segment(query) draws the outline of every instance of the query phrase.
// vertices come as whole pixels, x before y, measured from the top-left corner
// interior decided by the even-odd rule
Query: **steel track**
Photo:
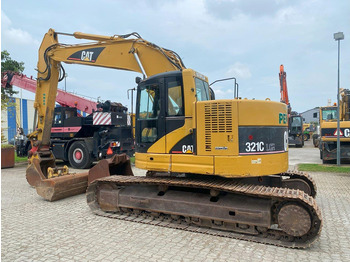
[[[322,222],[321,213],[316,203],[315,199],[302,191],[294,189],[263,186],[261,185],[251,185],[243,184],[234,180],[217,177],[204,177],[200,180],[192,178],[155,177],[115,176],[112,176],[96,180],[87,188],[87,201],[93,213],[98,215],[122,220],[154,225],[217,236],[250,241],[284,247],[293,248],[308,248],[318,237],[322,227]],[[141,184],[146,185],[171,186],[182,187],[206,189],[243,195],[271,199],[274,204],[271,208],[273,220],[276,220],[276,214],[282,205],[288,203],[295,203],[306,208],[311,218],[312,225],[310,230],[304,236],[298,237],[291,236],[278,229],[264,228],[253,226],[258,229],[259,235],[251,235],[238,232],[231,232],[220,230],[220,226],[215,226],[215,228],[204,228],[193,224],[198,222],[198,218],[188,217],[176,217],[162,213],[156,214],[146,211],[122,209],[120,212],[114,213],[105,212],[100,209],[97,198],[97,192],[100,184],[107,184],[111,185],[124,186]],[[282,174],[292,177],[304,177],[313,183],[311,177],[302,173],[296,172]],[[221,221],[217,221],[219,225]]]

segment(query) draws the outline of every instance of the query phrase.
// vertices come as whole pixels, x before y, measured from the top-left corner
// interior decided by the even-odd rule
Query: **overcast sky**
[[[150,1],[142,0],[128,1],[106,0],[92,1],[88,0],[80,1],[65,0],[55,1],[1,0],[1,50],[7,50],[13,59],[25,62],[25,74],[36,76],[37,51],[44,35],[50,27],[57,31],[71,33],[78,31],[86,33],[105,35],[123,34],[138,32],[143,38],[160,46],[176,51],[182,58],[186,66],[208,76],[210,83],[221,78],[236,77],[240,87],[239,96],[246,98],[280,100],[279,81],[278,75],[280,64],[284,64],[287,75],[287,82],[292,110],[302,112],[315,107],[327,105],[328,99],[336,102],[337,78],[337,43],[333,38],[333,33],[343,31],[346,38],[341,42],[340,87],[350,88],[350,0],[296,0],[292,1],[280,0],[186,0]],[[120,102],[129,107],[131,102],[127,98],[127,90],[136,86],[135,77],[141,74],[131,72],[75,65],[63,65],[68,73],[66,90],[92,97]],[[233,82],[221,82],[213,86],[217,99],[233,98]],[[59,36],[59,41],[68,44],[78,42],[71,37]],[[34,95],[24,92],[23,97],[33,99]],[[64,81],[59,84],[59,88],[64,88]]]

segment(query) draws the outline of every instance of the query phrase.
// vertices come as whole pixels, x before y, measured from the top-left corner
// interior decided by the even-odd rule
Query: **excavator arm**
[[[183,70],[185,67],[179,55],[172,51],[158,46],[141,38],[140,34],[134,33],[123,35],[106,36],[87,34],[77,32],[72,34],[60,33],[50,29],[45,35],[39,49],[38,60],[38,72],[36,93],[34,105],[35,111],[35,121],[37,121],[37,129],[27,137],[31,140],[32,148],[29,154],[29,165],[27,169],[27,179],[30,185],[35,186],[39,194],[50,200],[84,192],[87,185],[87,179],[86,174],[82,176],[78,175],[66,179],[63,175],[68,174],[68,167],[56,168],[55,158],[50,149],[50,139],[58,82],[64,79],[65,74],[62,63],[89,65],[138,72],[142,74],[144,78],[164,72]],[[63,44],[58,41],[58,35],[70,36],[79,39],[90,40],[87,44]],[[118,163],[127,163],[126,159],[121,159]],[[50,180],[54,176],[54,181]],[[127,169],[130,167],[125,164]]]
[[[61,62],[104,67],[137,72],[142,73],[145,78],[159,73],[185,69],[185,67],[180,57],[173,51],[165,49],[143,39],[136,33],[125,35],[104,36],[88,34],[77,32],[73,34],[58,33],[51,29],[45,35],[39,50],[38,73],[38,81],[35,102],[34,106],[38,113],[38,127],[37,131],[34,135],[39,142],[37,142],[38,146],[48,146],[50,142],[50,132],[57,90],[58,81],[62,80],[64,76],[64,70]],[[58,42],[58,34],[72,36],[78,39],[92,40],[93,42],[82,44],[67,45]]]
[[[287,85],[286,77],[286,73],[284,70],[284,66],[282,65],[280,65],[279,82],[280,80],[280,91],[281,97],[280,102],[284,103],[287,105],[288,109],[288,114],[292,113],[291,112],[291,106],[289,101]]]

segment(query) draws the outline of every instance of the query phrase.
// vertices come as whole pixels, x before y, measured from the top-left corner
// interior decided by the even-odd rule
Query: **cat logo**
[[[95,52],[83,51],[81,53],[81,60],[84,61],[90,62],[92,61],[93,53]]]
[[[182,153],[187,154],[193,154],[193,145],[183,145],[182,148]]]
[[[69,60],[81,61],[84,62],[95,63],[100,54],[104,49],[106,47],[100,47],[98,48],[91,48],[83,50],[78,51],[74,53],[67,58]]]

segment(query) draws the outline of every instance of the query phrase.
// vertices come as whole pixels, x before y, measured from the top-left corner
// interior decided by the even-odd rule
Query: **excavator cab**
[[[164,138],[166,134],[174,130],[179,127],[183,126],[185,120],[184,113],[184,100],[183,95],[182,72],[178,71],[174,71],[154,76],[146,80],[140,82],[137,89],[136,120],[136,151],[142,153],[150,152],[159,153],[166,153],[166,142]],[[155,144],[157,144],[157,149],[150,149]]]

